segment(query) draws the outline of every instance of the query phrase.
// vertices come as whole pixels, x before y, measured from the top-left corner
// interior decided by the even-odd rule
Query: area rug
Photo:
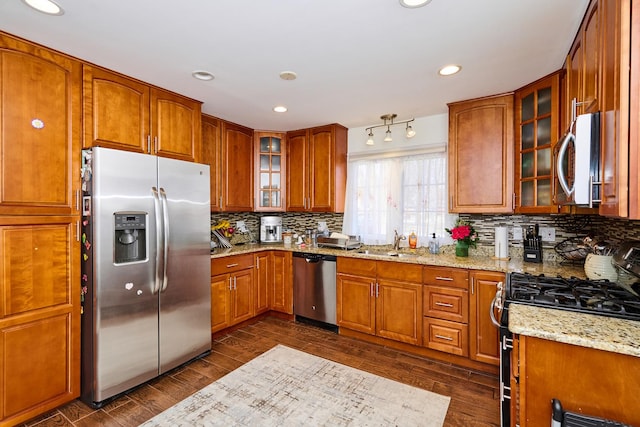
[[[293,349],[278,345],[199,391],[143,424],[144,427],[161,426],[352,426],[442,426],[450,402],[450,398],[384,378]]]

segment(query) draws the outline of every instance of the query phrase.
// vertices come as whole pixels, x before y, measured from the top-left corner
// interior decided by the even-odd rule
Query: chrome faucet
[[[393,250],[398,251],[399,249],[401,239],[402,240],[406,240],[406,236],[398,234],[397,230],[394,230],[394,237]]]

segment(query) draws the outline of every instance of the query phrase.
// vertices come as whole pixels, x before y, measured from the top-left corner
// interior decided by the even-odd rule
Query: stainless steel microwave
[[[600,113],[579,114],[569,130],[558,143],[554,149],[555,167],[555,186],[556,190],[555,203],[561,205],[567,205],[592,206],[600,202],[601,182]]]

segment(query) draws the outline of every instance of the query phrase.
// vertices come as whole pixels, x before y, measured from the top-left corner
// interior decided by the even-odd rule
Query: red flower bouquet
[[[454,240],[461,241],[465,243],[469,246],[475,248],[477,243],[479,239],[476,232],[471,223],[459,219],[456,222],[455,226],[451,229],[446,228],[445,230],[449,233]]]

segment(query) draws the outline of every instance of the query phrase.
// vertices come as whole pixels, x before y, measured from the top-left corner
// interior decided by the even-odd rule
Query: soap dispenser
[[[438,254],[439,250],[439,243],[435,233],[433,233],[431,238],[429,240],[429,252],[432,254]]]
[[[414,231],[413,230],[409,236],[409,245],[410,249],[416,249],[417,245],[417,237]]]

